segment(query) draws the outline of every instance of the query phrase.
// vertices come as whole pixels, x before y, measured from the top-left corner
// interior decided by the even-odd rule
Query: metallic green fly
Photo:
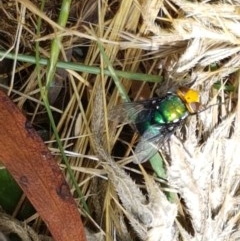
[[[199,110],[201,105],[199,92],[185,87],[181,87],[175,92],[168,92],[165,96],[146,100],[143,101],[129,102],[119,105],[110,112],[110,119],[114,120],[119,119],[117,120],[124,123],[129,122],[134,124],[141,137],[135,149],[133,160],[136,163],[141,163],[146,161],[154,155],[165,141],[175,132],[178,127],[182,125],[187,117],[192,114],[196,114]]]

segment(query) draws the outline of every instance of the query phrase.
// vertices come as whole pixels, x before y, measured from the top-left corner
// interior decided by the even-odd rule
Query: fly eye
[[[198,102],[190,102],[192,103],[188,103],[186,106],[188,110],[191,114],[197,113],[200,109],[202,105]]]
[[[196,103],[200,102],[200,96],[198,91],[184,87],[179,87],[179,90],[178,88],[177,93],[183,101],[187,104]]]
[[[197,91],[190,89],[189,90],[189,91],[185,93],[185,94],[184,96],[187,103],[192,103],[199,102],[199,93]]]

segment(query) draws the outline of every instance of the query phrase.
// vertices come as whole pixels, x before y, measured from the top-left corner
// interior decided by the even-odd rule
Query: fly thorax
[[[156,106],[154,114],[154,120],[155,124],[159,124],[161,125],[171,123],[175,123],[187,117],[189,113],[188,112],[186,105],[183,102],[177,95],[173,94],[168,96],[166,96],[168,97],[157,106]]]

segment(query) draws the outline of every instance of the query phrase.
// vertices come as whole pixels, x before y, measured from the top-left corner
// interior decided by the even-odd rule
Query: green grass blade
[[[99,67],[89,66],[78,63],[70,62],[58,61],[56,64],[56,68],[60,68],[72,70],[80,72],[83,72],[91,74],[96,74],[96,75],[101,73],[101,69]],[[114,70],[117,76],[125,79],[142,81],[151,82],[161,82],[162,78],[161,76],[139,73],[133,73],[124,71]],[[16,58],[19,61],[28,63],[35,64],[36,62],[35,56],[28,55],[24,54],[18,54]],[[8,59],[14,59],[15,57],[14,53],[10,53],[6,54],[6,51],[4,51],[0,50],[0,58],[4,56]],[[48,63],[48,59],[44,58],[39,58],[39,64],[42,65],[47,65]],[[108,70],[110,69],[104,69],[103,71],[105,75],[110,76],[113,74]]]
[[[38,78],[38,82],[40,90],[41,96],[43,100],[49,119],[52,128],[60,151],[64,162],[71,180],[75,188],[78,195],[81,199],[84,208],[89,214],[89,209],[85,201],[82,193],[75,178],[75,177],[68,160],[65,154],[63,146],[57,130],[57,129],[50,106],[48,98],[48,90],[50,86],[50,84],[54,76],[56,68],[56,64],[58,60],[58,56],[60,51],[59,46],[61,42],[61,38],[58,39],[53,41],[51,51],[51,57],[49,61],[51,63],[48,65],[47,74],[47,82],[45,86],[43,84],[40,75],[40,57],[39,44],[40,43],[36,42],[36,54],[35,58],[36,68]],[[62,8],[59,19],[61,26],[64,26],[64,22],[66,24],[70,7],[70,5],[71,1],[63,1],[62,6]],[[37,32],[38,36],[40,36],[40,32],[41,20],[40,18],[38,19]],[[44,4],[44,2],[42,2],[41,10],[43,10]],[[52,52],[56,51],[56,53]],[[67,10],[68,12],[65,11]]]

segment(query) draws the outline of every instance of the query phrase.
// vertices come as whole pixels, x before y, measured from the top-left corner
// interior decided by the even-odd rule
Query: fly
[[[142,101],[128,102],[116,107],[115,109],[110,112],[110,119],[114,120],[118,119],[121,123],[130,122],[134,124],[141,137],[135,149],[135,153],[132,160],[136,163],[141,163],[146,161],[154,155],[165,141],[175,132],[177,128],[181,126],[189,115],[196,114],[199,110],[201,105],[199,92],[195,90],[184,87],[180,87],[176,92],[168,92],[165,96]]]

